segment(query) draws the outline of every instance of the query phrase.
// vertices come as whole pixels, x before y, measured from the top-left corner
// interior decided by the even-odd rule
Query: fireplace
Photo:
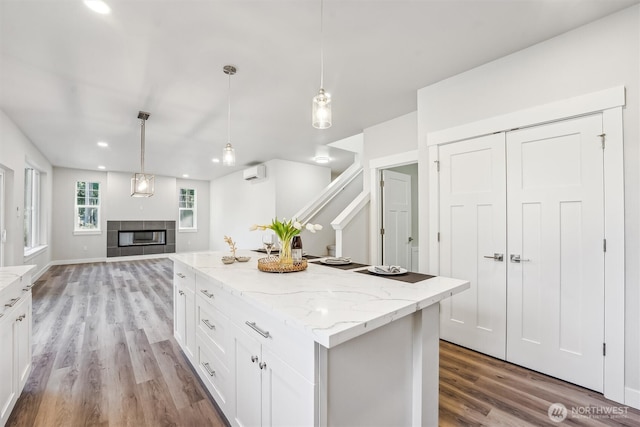
[[[126,231],[118,230],[118,247],[138,246],[159,245],[166,245],[166,230],[138,230]]]
[[[153,255],[169,253],[175,253],[176,221],[107,221],[107,257],[135,256],[144,255]]]

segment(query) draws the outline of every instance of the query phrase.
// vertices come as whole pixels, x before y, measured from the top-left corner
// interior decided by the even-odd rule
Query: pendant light
[[[235,151],[231,144],[230,132],[231,118],[231,76],[235,74],[237,71],[236,67],[231,65],[225,65],[223,68],[224,73],[229,76],[228,91],[228,134],[227,143],[223,150],[222,160],[224,166],[235,166]]]
[[[139,110],[138,118],[141,119],[141,168],[140,173],[135,173],[131,180],[131,197],[151,197],[154,193],[154,175],[150,174],[145,174],[144,169],[145,139],[145,123],[151,114]]]
[[[323,43],[323,0],[320,0],[320,39],[321,43],[320,52],[320,63],[321,67],[320,74],[320,88],[317,95],[313,98],[312,105],[312,124],[314,128],[321,129],[325,129],[331,127],[332,122],[331,113],[331,98],[330,94],[325,92],[323,82],[324,66]]]

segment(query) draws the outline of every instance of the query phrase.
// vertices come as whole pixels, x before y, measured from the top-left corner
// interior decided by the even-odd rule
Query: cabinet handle
[[[20,321],[21,322],[26,316],[26,314],[24,314],[20,315],[17,319],[16,317],[16,321]]]
[[[185,295],[184,291],[180,290],[178,291],[179,295],[183,296],[184,295]]]
[[[203,319],[202,321],[208,328],[212,330],[215,329],[215,325],[211,324],[208,319]]]
[[[30,284],[26,286],[24,286],[26,287],[22,289],[25,290],[29,290],[33,287],[35,283],[31,283],[33,284]]]
[[[256,322],[252,322],[246,321],[245,324],[251,328],[265,338],[269,338],[271,337],[269,331],[264,331],[256,325]]]
[[[186,278],[186,276],[181,273],[177,272],[179,273],[176,273],[177,276],[181,278]]]
[[[254,363],[258,361],[258,356],[253,356],[252,354],[251,358],[251,362]]]
[[[201,290],[202,293],[206,296],[210,298],[214,298],[214,295],[210,293],[206,290]]]
[[[265,362],[260,362],[259,364],[259,368],[262,370],[266,369],[267,365]]]
[[[215,370],[211,369],[210,364],[207,362],[203,362],[202,365],[209,374],[210,376],[214,376],[215,374]]]
[[[13,307],[16,303],[16,302],[20,300],[20,298],[13,298],[15,299],[11,299],[9,303],[5,304],[6,307]]]

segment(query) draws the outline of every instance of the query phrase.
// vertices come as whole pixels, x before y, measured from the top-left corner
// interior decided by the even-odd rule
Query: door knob
[[[502,262],[504,257],[502,253],[494,253],[493,256],[484,256],[484,258],[493,259],[496,261],[498,261]]]
[[[409,243],[413,241],[414,240],[413,237],[409,236],[411,237],[408,237],[408,241]]]
[[[521,259],[520,255],[518,254],[511,254],[510,257],[510,261],[514,263],[529,262],[530,262],[530,259]]]

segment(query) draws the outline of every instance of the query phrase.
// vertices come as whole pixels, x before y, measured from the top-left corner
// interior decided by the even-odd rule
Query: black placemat
[[[352,263],[340,265],[332,264],[327,264],[320,262],[316,262],[315,264],[329,267],[336,268],[343,270],[351,270],[356,268],[367,267],[368,265],[366,264]]]
[[[394,275],[382,275],[369,272],[367,269],[357,271],[355,272],[370,275],[382,278],[396,280],[405,282],[410,283],[415,283],[432,278],[436,276],[412,272],[407,272],[406,274]]]

